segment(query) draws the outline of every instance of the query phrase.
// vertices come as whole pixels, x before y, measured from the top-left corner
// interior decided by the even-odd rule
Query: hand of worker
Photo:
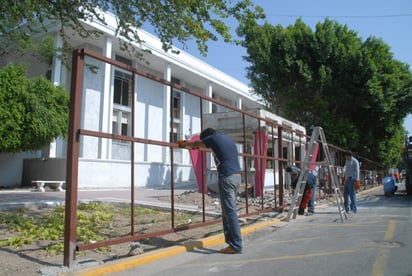
[[[186,140],[178,140],[177,143],[179,148],[185,148],[186,144],[185,146]]]
[[[355,190],[361,189],[360,188],[361,182],[359,179],[355,181],[355,185],[354,186]]]

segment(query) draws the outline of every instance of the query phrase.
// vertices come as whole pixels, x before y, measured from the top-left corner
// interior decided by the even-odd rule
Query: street
[[[412,275],[412,260],[410,256],[412,249],[412,198],[404,193],[404,187],[398,184],[399,188],[395,195],[388,197],[384,196],[382,186],[358,197],[358,214],[348,214],[348,219],[342,223],[336,205],[319,206],[314,216],[299,216],[294,220],[287,222],[281,222],[248,235],[244,237],[244,254],[228,255],[222,254],[218,251],[224,244],[211,248],[202,248],[131,268],[123,271],[109,274],[118,276],[133,275],[176,275],[183,276],[216,275],[343,275]]]

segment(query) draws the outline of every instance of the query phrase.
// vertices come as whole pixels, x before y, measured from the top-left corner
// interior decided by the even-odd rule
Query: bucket
[[[389,176],[385,177],[384,177],[382,181],[383,185],[384,192],[386,193],[390,193],[394,192],[395,188],[395,183],[393,177]]]

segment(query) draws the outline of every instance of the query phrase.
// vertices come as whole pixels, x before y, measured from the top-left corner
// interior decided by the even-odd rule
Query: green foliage
[[[114,32],[127,40],[120,42],[124,50],[133,50],[130,44],[142,42],[136,29],[148,24],[154,27],[154,31],[161,41],[165,51],[171,50],[174,43],[179,42],[183,44],[189,40],[195,40],[200,52],[205,55],[207,51],[207,41],[216,41],[220,37],[226,42],[234,42],[229,28],[224,21],[232,17],[236,19],[262,17],[261,8],[255,9],[251,0],[232,1],[216,0],[210,0],[138,1],[114,0],[67,1],[55,0],[57,1],[31,0],[18,1],[6,0],[2,3],[5,8],[0,11],[0,34],[24,47],[31,47],[30,33],[37,33],[46,32],[48,29],[58,27],[63,38],[67,42],[66,38],[72,34],[71,29],[82,37],[98,38],[102,35],[99,31],[87,29],[81,22],[92,21],[107,25],[103,12],[111,11],[117,18],[118,25]],[[12,50],[12,44],[8,44],[7,49]]]
[[[40,54],[40,59],[48,64],[52,64],[52,61],[53,57],[58,51],[55,44],[55,39],[52,37],[45,37],[42,41],[42,42],[36,45],[38,50],[39,56]]]
[[[349,148],[368,159],[376,161],[387,167],[395,165],[399,160],[404,130],[402,126],[403,120],[412,110],[412,75],[408,65],[394,60],[389,47],[382,40],[370,37],[364,42],[358,37],[357,33],[329,19],[317,24],[315,33],[299,19],[291,27],[273,26],[267,23],[259,25],[254,21],[243,21],[238,30],[239,35],[245,38],[244,45],[249,55],[244,58],[252,65],[247,69],[254,91],[263,98],[268,108],[278,114],[303,125],[310,131],[313,126],[322,126],[326,133],[329,142],[344,148]]]
[[[33,212],[23,208],[13,212],[0,212],[0,229],[7,229],[7,232],[12,234],[11,236],[0,240],[0,246],[6,246],[18,248],[31,243],[37,240],[43,240],[51,242],[44,248],[48,253],[61,254],[64,249],[63,241],[64,233],[64,226],[65,206],[59,206],[54,208],[52,212],[46,212],[42,214],[33,215]],[[107,230],[113,228],[113,221],[118,217],[130,218],[130,207],[124,206],[120,206],[108,205],[97,202],[80,203],[78,207],[77,218],[77,241],[87,243],[101,241],[110,237]],[[171,221],[170,214],[159,211],[141,207],[136,207],[135,212],[140,224],[164,223]],[[181,223],[186,222],[190,216],[184,213],[176,214],[176,222]],[[141,216],[150,218],[147,221],[140,219]],[[98,250],[109,250],[107,247],[103,247]]]
[[[60,87],[56,87],[49,81],[42,77],[27,80],[25,67],[21,65],[17,66],[9,65],[0,70],[0,120],[2,124],[0,127],[0,152],[6,153],[40,149],[53,141],[53,139],[59,136],[66,137],[68,126],[69,94]]]

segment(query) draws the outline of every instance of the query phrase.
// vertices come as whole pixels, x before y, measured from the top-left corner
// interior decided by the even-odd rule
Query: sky
[[[341,0],[337,1],[323,0],[253,0],[254,4],[263,7],[267,16],[267,21],[273,25],[280,24],[284,27],[294,24],[297,18],[301,17],[304,23],[314,30],[316,23],[323,22],[326,17],[337,22],[342,25],[347,25],[349,29],[356,31],[363,41],[371,35],[381,39],[390,47],[395,59],[409,64],[412,71],[412,0]],[[208,42],[208,52],[207,57],[200,56],[195,43],[190,43],[185,51],[243,82],[249,85],[249,81],[245,78],[247,64],[242,57],[246,55],[246,51],[243,47],[220,42]],[[404,125],[409,134],[412,135],[412,113],[405,120]],[[231,26],[234,30],[237,26]]]

